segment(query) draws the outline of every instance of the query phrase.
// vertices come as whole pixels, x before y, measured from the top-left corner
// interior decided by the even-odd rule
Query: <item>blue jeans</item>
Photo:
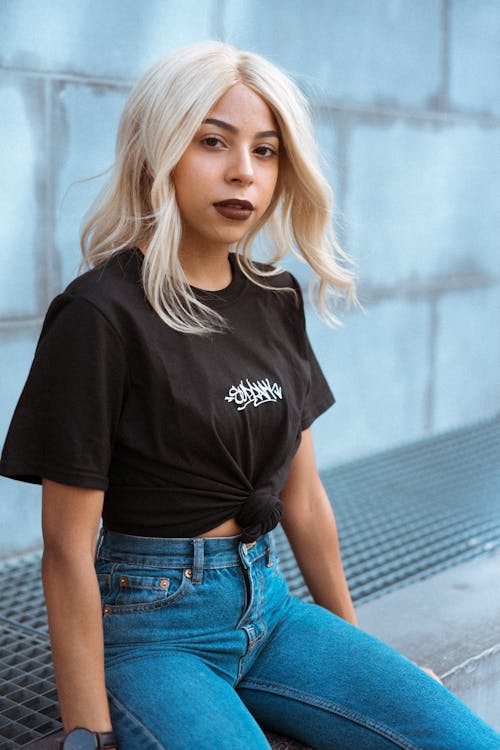
[[[351,750],[500,750],[500,736],[448,691],[399,653],[318,605],[304,602],[289,594],[270,535],[261,536],[256,543],[244,545],[237,537],[178,539],[145,538],[104,531],[95,562],[102,596],[106,678],[112,720],[120,750],[270,750],[262,726],[320,749]]]

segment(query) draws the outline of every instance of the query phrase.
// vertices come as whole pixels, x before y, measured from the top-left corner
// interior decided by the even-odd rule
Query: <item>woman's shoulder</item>
[[[104,262],[86,271],[71,281],[66,288],[53,298],[46,312],[42,334],[55,325],[58,327],[75,325],[77,329],[83,330],[87,327],[93,328],[107,324],[119,332],[123,326],[124,319],[134,307],[134,298],[139,305],[144,305],[144,294],[142,289],[139,260],[133,250],[124,250],[112,255]]]
[[[62,292],[62,296],[68,299],[75,299],[86,300],[104,312],[109,311],[116,307],[128,306],[135,293],[143,297],[141,278],[140,251],[134,248],[129,248],[115,253],[102,262],[73,279]]]
[[[253,265],[260,271],[264,272],[265,275],[256,274],[257,279],[270,287],[279,288],[293,288],[296,292],[299,286],[294,275],[289,271],[279,266],[259,261],[253,260]]]
[[[141,268],[140,251],[135,248],[127,248],[114,253],[95,266],[81,274],[71,281],[66,288],[65,292],[84,295],[85,293],[108,292],[114,289],[120,290],[131,283],[135,285],[140,280]]]

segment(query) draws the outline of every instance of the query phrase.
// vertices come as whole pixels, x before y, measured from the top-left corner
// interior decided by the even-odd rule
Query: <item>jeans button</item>
[[[192,578],[192,570],[190,569],[186,569],[184,573],[187,578]]]

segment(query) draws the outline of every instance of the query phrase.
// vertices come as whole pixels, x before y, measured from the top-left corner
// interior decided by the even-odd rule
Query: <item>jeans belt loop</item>
[[[271,567],[273,558],[274,546],[274,540],[273,535],[269,532],[268,539],[268,545],[266,549],[266,567]]]
[[[192,574],[192,584],[201,584],[203,577],[204,553],[204,538],[193,538],[194,550],[194,558]]]

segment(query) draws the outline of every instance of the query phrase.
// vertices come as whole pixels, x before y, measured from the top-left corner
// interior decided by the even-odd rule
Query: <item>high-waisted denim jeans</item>
[[[106,677],[112,720],[120,750],[270,750],[261,726],[297,739],[315,748],[342,750],[500,750],[500,737],[452,694],[400,654],[320,606],[302,601],[289,594],[270,535],[261,536],[256,543],[244,545],[237,537],[177,539],[148,538],[105,532],[99,545],[96,564],[103,605]]]

